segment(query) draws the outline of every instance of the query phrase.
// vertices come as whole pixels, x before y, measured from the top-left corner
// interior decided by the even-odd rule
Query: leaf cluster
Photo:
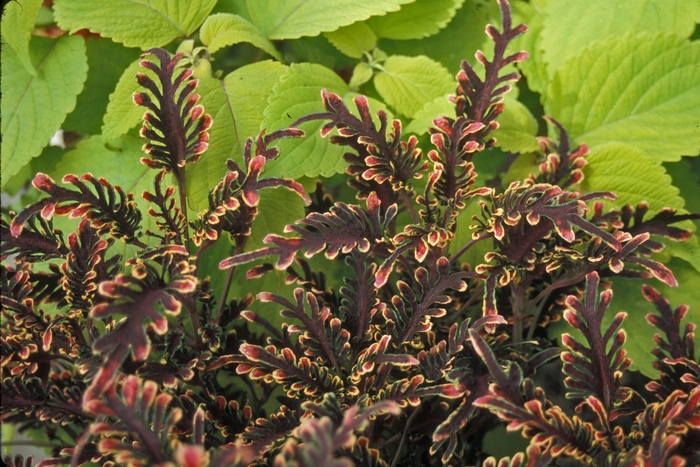
[[[688,39],[700,9],[679,0],[669,18],[651,14],[660,2],[624,6],[625,32],[609,27],[597,1],[440,0],[278,1],[153,0],[148,6],[126,1],[26,0],[24,7],[7,4],[3,21],[2,188],[19,199],[3,206],[0,245],[2,422],[51,445],[38,465],[339,466],[455,465],[516,466],[691,466],[700,461],[700,363],[694,343],[699,300],[692,282],[700,277],[695,224],[700,206],[690,195],[696,187],[698,77],[690,71],[700,58],[697,40]],[[492,447],[504,428],[525,445]],[[6,455],[4,464],[31,467],[35,459]],[[63,132],[62,150],[45,144],[59,126]]]

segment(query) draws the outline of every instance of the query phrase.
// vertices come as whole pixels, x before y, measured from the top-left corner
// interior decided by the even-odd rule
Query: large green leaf
[[[454,90],[455,86],[454,80],[448,71],[437,62],[425,56],[412,57],[402,56],[391,56],[384,62],[382,71],[376,74],[374,81],[375,87],[385,102],[402,114],[412,117],[427,103]]]
[[[90,37],[86,42],[89,71],[84,89],[78,97],[75,110],[69,115],[62,126],[64,130],[76,132],[82,134],[100,134],[102,121],[109,102],[110,93],[114,90],[123,72],[139,55],[137,50],[127,48],[108,39],[97,39]],[[138,118],[140,119],[144,109],[134,105],[130,95],[126,99],[129,105],[138,109]],[[132,81],[136,81],[132,75]]]
[[[567,60],[579,54],[580,50],[594,42],[606,39],[610,36],[622,36],[626,33],[639,33],[643,32],[658,33],[672,32],[682,37],[689,37],[695,29],[695,22],[700,12],[700,2],[684,0],[623,0],[619,1],[601,0],[548,0],[545,9],[541,46],[544,52],[543,58],[547,65],[548,77],[552,78],[557,70],[563,66]]]
[[[200,38],[203,44],[207,45],[210,53],[214,53],[224,47],[242,42],[248,42],[261,49],[277,59],[281,58],[279,53],[271,42],[251,23],[240,16],[226,13],[218,13],[208,17],[202,26],[200,32]]]
[[[42,4],[42,0],[29,0],[21,2],[9,2],[3,9],[2,28],[0,30],[3,42],[12,48],[18,59],[30,74],[35,75],[36,71],[32,63],[29,52],[29,44],[31,37],[31,33],[34,28],[37,16]]]
[[[417,0],[401,7],[399,11],[380,16],[371,17],[368,23],[378,37],[402,40],[419,39],[436,34],[452,20],[456,12],[463,4],[465,0]]]
[[[134,92],[144,90],[137,82],[136,75],[139,72],[149,75],[153,75],[151,71],[139,65],[143,59],[139,58],[128,66],[123,72],[116,85],[113,92],[109,95],[109,101],[103,119],[102,136],[105,141],[122,136],[142,122],[142,118],[145,112],[144,108],[136,105],[133,101],[133,96]],[[150,59],[148,55],[145,59]]]
[[[541,148],[536,138],[538,128],[537,121],[527,107],[518,101],[505,96],[505,108],[502,114],[498,116],[497,121],[500,127],[490,135],[496,139],[496,146],[505,151],[516,153],[536,152]]]
[[[287,127],[303,116],[324,110],[321,98],[321,89],[326,89],[343,97],[349,92],[349,88],[342,79],[331,70],[320,65],[314,64],[292,64],[274,88],[267,107],[264,112],[265,118],[261,126],[271,131]],[[327,177],[344,171],[345,164],[342,157],[346,149],[330,143],[319,136],[319,130],[325,121],[317,120],[300,125],[306,133],[306,137],[279,141],[278,145],[282,154],[275,160],[269,163],[266,175],[296,179],[303,176],[310,177],[322,176]]]
[[[633,147],[618,143],[609,143],[593,149],[587,159],[588,165],[583,168],[585,178],[581,184],[581,188],[585,191],[611,191],[617,195],[617,200],[605,202],[606,206],[619,208],[626,204],[631,204],[635,206],[642,201],[648,202],[650,207],[649,214],[658,212],[663,208],[684,209],[684,200],[679,195],[679,190],[673,186],[671,178],[661,164],[645,156],[644,152]]]
[[[31,75],[12,48],[8,47],[3,50],[1,83],[2,97],[0,108],[2,135],[1,158],[2,185],[33,158],[39,155],[76,103],[76,97],[81,90],[87,76],[87,62],[84,38],[72,36],[53,40],[35,37],[29,44],[29,54],[37,75]]]
[[[189,37],[202,23],[216,3],[216,0],[101,0],[97,2],[93,0],[55,0],[54,5],[55,16],[58,24],[61,28],[73,33],[81,29],[86,29],[112,39],[129,47],[139,47],[144,49],[166,45],[176,38]]]
[[[651,158],[661,161],[677,160],[683,155],[696,155],[700,149],[698,130],[700,123],[700,74],[697,67],[700,62],[700,41],[688,42],[676,36],[643,34],[635,37],[613,38],[595,44],[570,61],[554,76],[545,105],[545,112],[559,120],[578,142],[585,142],[591,147],[613,141],[626,143],[643,151]]]
[[[454,104],[448,101],[449,95],[443,95],[425,103],[421,109],[413,115],[413,118],[409,125],[406,126],[405,131],[419,135],[425,134],[432,125],[433,120],[443,115],[454,118],[455,112]]]
[[[267,246],[263,241],[267,235],[272,233],[280,235],[284,233],[285,226],[305,217],[304,201],[297,195],[284,188],[260,190],[260,196],[259,213],[251,227],[251,233],[246,242],[246,251],[252,251]]]
[[[349,25],[357,21],[362,21],[374,15],[383,15],[389,12],[398,10],[402,4],[409,3],[416,0],[269,0],[265,1],[247,0],[247,7],[252,21],[270,40],[293,39],[305,36],[315,36],[323,32],[334,31],[340,27]]]
[[[325,37],[339,50],[350,57],[357,58],[361,58],[364,52],[370,51],[374,49],[377,43],[377,37],[369,26],[364,22],[357,22],[332,32],[324,33]]]
[[[462,60],[467,60],[474,64],[474,55],[477,49],[492,50],[493,46],[484,31],[488,23],[499,24],[499,10],[496,2],[484,2],[480,0],[466,0],[446,27],[434,35],[423,39],[399,40],[381,39],[379,45],[382,50],[391,55],[425,55],[439,62],[448,69],[451,75],[457,74]]]
[[[528,3],[522,1],[512,2],[514,24],[518,24],[523,23],[527,25],[528,29],[525,33],[517,38],[511,43],[514,50],[525,50],[529,55],[529,59],[523,62],[518,63],[517,67],[526,78],[529,89],[540,94],[545,94],[549,80],[547,73],[546,65],[543,59],[542,44],[543,18],[544,14],[543,9],[534,4]]]
[[[207,193],[223,176],[226,171],[225,163],[229,158],[241,163],[246,138],[258,136],[268,98],[274,86],[288,67],[276,62],[267,60],[242,67],[229,74],[222,80],[212,78],[200,80],[197,92],[201,97],[200,103],[213,118],[208,149],[197,163],[188,165],[186,170],[188,201],[193,209],[199,210],[207,207]]]

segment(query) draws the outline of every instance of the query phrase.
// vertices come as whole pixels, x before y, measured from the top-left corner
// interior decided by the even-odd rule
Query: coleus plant
[[[429,1],[365,3],[342,19],[330,13],[324,19],[327,40],[349,56],[362,59],[346,78],[355,89],[371,82],[381,99],[332,91],[346,85],[326,68],[302,62],[283,73],[268,61],[252,67],[279,79],[259,130],[243,141],[220,132],[217,92],[251,75],[235,71],[221,81],[210,76],[209,54],[235,42],[248,41],[274,58],[281,57],[272,40],[314,35],[307,24],[274,23],[277,14],[293,17],[296,10],[271,13],[269,23],[253,2],[247,5],[249,20],[228,12],[209,15],[214,2],[174,19],[187,37],[199,28],[200,48],[185,40],[176,54],[159,47],[182,35],[176,30],[159,45],[96,20],[73,2],[56,0],[53,10],[59,25],[38,26],[62,55],[84,38],[60,34],[82,28],[149,49],[125,74],[135,91],[130,104],[141,119],[143,192],[127,189],[91,173],[64,175],[60,184],[45,172],[33,175],[32,188],[44,195],[2,218],[2,420],[51,443],[51,453],[38,465],[372,465],[625,466],[696,465],[700,438],[700,369],[687,304],[674,308],[653,285],[641,285],[641,295],[656,311],[645,315],[653,336],[653,378],[632,372],[625,313],[611,310],[611,296],[625,277],[675,287],[681,282],[660,260],[663,249],[684,255],[672,242],[694,241],[692,220],[700,218],[675,206],[611,205],[617,198],[587,166],[603,167],[619,146],[590,151],[582,134],[598,145],[605,131],[586,127],[563,111],[545,118],[552,128],[548,137],[514,136],[510,108],[523,105],[506,97],[523,72],[536,91],[550,70],[529,66],[523,34],[506,0],[498,0],[500,27],[485,27],[492,53],[477,52],[478,68],[464,60],[440,102],[406,100],[396,73],[409,57],[388,56],[376,46],[376,36],[413,40],[411,33],[396,31],[395,23],[433,6]],[[485,453],[489,435],[504,425],[527,440],[521,452]],[[275,202],[306,209],[281,231],[261,232],[276,218]],[[342,168],[352,195],[321,171],[308,172],[320,154]],[[122,137],[112,149],[131,154],[131,141],[120,132],[116,99],[102,134]],[[14,66],[31,75],[39,65],[11,32]],[[284,109],[285,98],[307,86],[320,106]],[[211,173],[218,174],[201,195],[202,181],[224,145],[241,148]],[[516,4],[518,16],[531,18],[544,43],[559,29],[544,29],[526,4]],[[542,377],[561,380],[564,397],[579,401],[575,407],[543,388]],[[436,12],[433,34],[449,22],[462,2]],[[677,37],[657,39],[682,58],[690,53]],[[564,76],[553,74],[552,96],[565,95]],[[8,455],[5,464],[31,466],[34,460]],[[504,163],[489,180],[487,158]],[[586,52],[572,66],[594,67]],[[3,156],[3,169],[15,167],[17,156]],[[278,44],[293,56],[303,45]],[[390,110],[414,119],[408,127]],[[414,129],[434,109],[426,129]],[[550,110],[566,106],[553,98]],[[103,14],[119,2],[106,1]],[[496,145],[512,154],[499,156]]]

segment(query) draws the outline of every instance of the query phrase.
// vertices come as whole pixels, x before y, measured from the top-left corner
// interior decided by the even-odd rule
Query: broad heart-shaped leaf
[[[613,191],[617,196],[617,201],[605,200],[606,207],[615,207],[619,208],[626,204],[636,205],[643,200],[649,203],[649,215],[653,215],[665,207],[682,210],[684,206],[684,200],[679,195],[679,190],[671,184],[672,180],[661,164],[649,158],[639,149],[619,143],[609,143],[592,149],[590,155],[585,159],[589,162],[584,168],[584,179],[580,186],[585,192],[604,191]]]
[[[273,88],[288,68],[280,63],[268,60],[244,66],[229,74],[223,80],[213,79],[201,79],[196,92],[202,97],[199,102],[212,117],[213,123],[209,131],[210,137],[208,149],[197,163],[187,165],[186,171],[188,202],[193,209],[198,210],[206,208],[208,191],[219,182],[226,172],[226,160],[230,158],[241,164],[246,137],[256,137],[259,132],[264,110],[267,105],[267,100]]]
[[[75,110],[68,115],[61,128],[67,131],[72,131],[82,134],[100,134],[102,121],[109,102],[109,96],[114,90],[124,70],[139,56],[139,51],[127,48],[106,38],[97,38],[89,37],[86,41],[89,72],[83,90],[78,97]],[[138,107],[134,105],[130,94],[126,99],[128,104],[132,107]],[[143,113],[143,107],[138,112],[139,120]],[[134,75],[131,80],[136,81]]]
[[[660,35],[642,34],[620,38],[610,38],[583,51],[556,73],[550,86],[545,106],[545,113],[557,119],[579,143],[584,142],[592,147],[609,142],[622,142],[638,148],[657,161],[676,161],[683,155],[696,155],[700,149],[700,139],[697,134],[700,123],[700,75],[696,66],[700,61],[700,41],[689,42],[674,35]]]
[[[290,196],[291,192],[284,188],[260,190],[260,196],[259,213],[252,225],[251,230],[251,234],[246,242],[246,251],[252,251],[267,246],[262,240],[269,234],[275,234],[280,235],[284,233],[285,226],[293,224],[299,219],[303,219],[305,215],[304,203],[301,197],[297,196]]]
[[[425,103],[421,109],[413,115],[413,120],[406,126],[405,131],[421,135],[427,133],[429,128],[433,126],[433,120],[443,115],[451,118],[455,118],[455,112],[454,105],[448,99],[450,94],[436,97],[436,98]]]
[[[200,38],[203,44],[207,46],[210,53],[214,53],[224,47],[242,42],[248,42],[261,49],[277,59],[281,58],[279,53],[271,42],[251,23],[245,19],[237,15],[225,13],[218,13],[208,17],[200,29]]]
[[[611,1],[607,0],[548,0],[544,7],[544,16],[540,47],[543,51],[543,59],[547,66],[547,73],[550,80],[568,59],[578,55],[581,50],[596,41],[605,40],[610,36],[622,36],[626,33],[674,33],[682,37],[688,37],[694,32],[696,20],[700,14],[700,2],[684,0]]]
[[[349,92],[349,88],[341,78],[331,70],[319,64],[292,64],[275,86],[267,107],[264,112],[265,117],[261,126],[269,132],[287,127],[303,116],[316,112],[324,111],[320,90],[324,89],[343,96]],[[325,122],[320,119],[300,125],[300,129],[306,131],[306,137],[283,140],[276,144],[282,151],[276,160],[270,161],[266,167],[265,176],[297,179],[303,176],[316,177],[320,175],[325,177],[344,172],[345,164],[342,156],[347,149],[333,144],[320,136],[319,129]]]
[[[513,18],[514,24],[525,23],[528,27],[528,31],[524,34],[516,38],[511,44],[514,50],[523,50],[529,53],[529,59],[523,62],[519,62],[517,66],[527,80],[528,87],[533,91],[542,94],[546,93],[549,80],[546,65],[542,57],[543,53],[541,45],[542,39],[543,22],[544,11],[535,4],[519,1],[511,3],[513,8]]]
[[[119,79],[113,93],[109,97],[109,102],[103,119],[102,136],[105,141],[117,138],[125,134],[130,130],[140,124],[145,113],[143,108],[136,105],[133,101],[133,93],[142,89],[141,88],[135,76],[139,72],[146,74],[152,73],[139,65],[142,60],[139,58],[126,68]]]
[[[425,56],[410,57],[404,56],[391,56],[383,63],[383,70],[375,76],[374,83],[377,90],[385,102],[402,114],[412,118],[426,103],[449,92],[454,91],[455,85],[454,79],[447,70],[437,62]]]
[[[178,38],[190,36],[202,23],[216,3],[216,0],[189,0],[185,2],[178,0],[102,0],[98,2],[91,0],[55,0],[54,5],[55,18],[60,27],[73,33],[81,29],[87,29],[104,37],[108,37],[129,47],[139,47],[143,49],[163,46]]]
[[[490,23],[496,25],[500,24],[500,14],[497,2],[493,1],[484,2],[480,0],[466,0],[446,27],[434,35],[426,38],[409,40],[392,40],[384,38],[380,40],[379,47],[389,55],[425,55],[439,62],[448,69],[453,76],[460,70],[460,64],[462,60],[466,59],[473,63],[476,50],[481,49],[487,52],[493,48],[493,44],[484,32],[486,25]]]
[[[653,379],[658,378],[658,371],[652,367],[655,358],[649,350],[654,346],[653,336],[660,331],[647,323],[644,316],[649,313],[656,313],[654,306],[641,295],[642,284],[648,284],[661,292],[674,308],[681,304],[686,304],[690,306],[688,313],[683,321],[682,326],[689,322],[696,323],[700,320],[700,289],[697,285],[700,281],[700,273],[689,264],[679,259],[674,259],[666,264],[673,272],[680,286],[673,288],[655,280],[646,280],[630,279],[618,277],[606,278],[612,282],[613,297],[610,306],[606,312],[602,322],[602,327],[607,328],[617,313],[624,310],[628,314],[623,326],[627,333],[627,339],[624,347],[633,362],[630,369],[639,371],[646,376]],[[567,332],[573,335],[578,340],[582,335],[563,320],[550,324],[547,328],[549,337],[559,340],[562,333]]]
[[[378,37],[383,38],[403,40],[424,38],[436,34],[450,22],[465,0],[416,0],[415,2],[404,5],[399,11],[380,16],[369,18],[368,23]]]
[[[3,6],[2,29],[0,30],[3,42],[13,49],[18,59],[30,74],[35,75],[36,71],[30,57],[29,50],[29,44],[31,37],[31,33],[34,28],[37,15],[42,4],[42,0],[28,0],[21,2],[10,2],[5,6]]]
[[[503,113],[498,116],[497,121],[500,127],[490,135],[496,139],[496,146],[505,151],[517,153],[537,152],[540,148],[536,138],[538,128],[537,121],[527,107],[518,101],[513,99],[508,96],[504,96],[505,108]]]
[[[22,64],[12,47],[4,47],[1,60],[2,65],[1,88],[3,97],[0,105],[1,125],[2,130],[1,161],[2,185],[32,159],[40,154],[69,112],[74,108],[77,95],[81,91],[87,75],[87,63],[85,43],[82,37],[65,37],[55,40],[51,40],[37,37],[32,38],[29,47],[30,57],[37,74],[33,77]]]
[[[334,31],[340,27],[349,25],[357,21],[362,21],[374,15],[383,15],[389,12],[398,10],[402,4],[409,3],[416,0],[268,0],[263,2],[256,0],[247,0],[246,4],[252,22],[271,40],[294,39],[305,36],[315,36],[323,32]]]
[[[355,58],[361,58],[364,52],[368,52],[374,49],[377,43],[377,37],[366,22],[357,22],[348,26],[340,28],[335,31],[324,33],[324,36],[340,51],[350,57]]]

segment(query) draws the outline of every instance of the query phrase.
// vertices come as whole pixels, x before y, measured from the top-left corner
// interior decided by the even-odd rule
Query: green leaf
[[[1,86],[3,98],[1,102],[0,113],[2,120],[2,160],[1,164],[2,185],[33,158],[39,155],[76,103],[76,97],[81,90],[87,75],[87,61],[83,37],[65,37],[55,40],[34,37],[28,47],[31,60],[37,73],[33,77],[25,68],[12,48],[4,48],[2,55],[2,67]]]
[[[259,213],[251,227],[251,233],[246,243],[246,251],[252,251],[266,246],[263,240],[267,235],[272,233],[280,235],[283,234],[285,226],[305,217],[304,203],[302,199],[285,188],[260,190],[260,196]]]
[[[700,61],[700,41],[689,42],[673,36],[643,34],[622,39],[612,38],[602,43],[597,43],[583,51],[556,74],[549,88],[549,95],[545,105],[545,113],[554,117],[580,142],[585,142],[591,147],[613,141],[629,144],[643,151],[650,157],[659,161],[677,160],[683,155],[696,155],[700,149],[700,139],[697,134],[700,123],[700,75],[696,66]]]
[[[267,100],[274,86],[285,72],[287,67],[271,60],[267,60],[242,67],[229,74],[222,80],[212,78],[200,80],[197,91],[201,98],[199,102],[212,117],[213,123],[209,131],[210,137],[208,149],[197,163],[188,165],[186,171],[188,202],[193,209],[198,210],[206,208],[208,191],[223,177],[226,171],[225,161],[230,158],[242,164],[242,156],[246,138],[257,136],[264,116],[263,112],[267,104]]]
[[[682,259],[694,267],[696,271],[700,273],[700,243],[696,234],[694,234],[687,240],[683,242],[665,241],[665,248],[661,254],[667,254],[669,257],[662,262],[667,263],[670,259],[671,256]]]
[[[216,3],[216,0],[189,0],[184,2],[179,0],[102,0],[98,2],[91,0],[55,0],[54,5],[55,16],[59,27],[72,33],[82,29],[87,29],[104,37],[108,37],[129,47],[138,47],[145,49],[164,46],[177,38],[189,37],[202,23]]]
[[[543,59],[543,53],[541,44],[542,40],[543,22],[544,12],[535,5],[520,1],[516,2],[512,2],[513,12],[513,20],[514,24],[525,23],[529,29],[524,34],[516,38],[511,44],[512,48],[519,51],[523,50],[529,53],[529,59],[523,62],[518,63],[517,67],[526,78],[529,89],[540,94],[545,94],[549,81],[546,64]]]
[[[383,71],[375,75],[374,84],[378,92],[385,102],[402,114],[412,117],[427,103],[454,90],[455,86],[454,80],[448,71],[437,62],[425,56],[412,57],[402,56],[391,56],[383,63]]]
[[[569,59],[578,55],[581,50],[596,41],[606,40],[611,36],[622,36],[626,33],[638,34],[643,32],[658,33],[672,32],[682,37],[688,37],[694,32],[696,19],[700,13],[700,2],[684,0],[655,0],[612,2],[608,0],[549,0],[546,4],[543,25],[541,47],[544,51],[543,58],[547,65],[547,72],[550,79]]]
[[[620,208],[626,204],[636,205],[643,200],[649,203],[649,216],[666,207],[681,210],[684,206],[684,200],[679,195],[679,190],[671,184],[672,180],[661,164],[645,156],[644,152],[633,147],[618,143],[609,143],[590,150],[591,154],[587,158],[588,164],[583,170],[585,177],[580,187],[586,192],[599,191],[611,191],[617,195],[618,200],[605,202],[606,207],[613,207]]]
[[[432,101],[426,102],[420,110],[414,114],[413,119],[410,124],[406,126],[405,131],[419,135],[425,134],[432,125],[433,120],[443,115],[454,118],[455,113],[454,104],[448,101],[448,94],[434,98]]]
[[[247,0],[246,2],[252,22],[271,40],[294,39],[305,36],[315,36],[323,32],[334,31],[339,28],[368,18],[375,15],[383,15],[391,11],[397,11],[402,4],[409,3],[416,0],[270,0],[262,2],[257,0]]]
[[[207,46],[210,53],[214,53],[224,47],[243,42],[248,42],[261,49],[279,60],[281,58],[279,53],[274,46],[253,24],[241,17],[236,15],[225,13],[218,13],[208,17],[202,26],[200,32],[200,38],[203,44]]]
[[[434,35],[423,39],[403,40],[397,40],[381,39],[379,44],[382,50],[391,55],[425,55],[439,62],[448,69],[452,76],[459,71],[461,61],[467,59],[473,64],[475,51],[479,49],[488,51],[494,47],[484,32],[487,23],[498,24],[500,16],[497,2],[485,2],[478,0],[466,0],[446,27]]]
[[[101,130],[101,123],[108,105],[110,93],[114,90],[123,72],[139,55],[138,51],[126,48],[109,40],[90,37],[86,40],[88,63],[88,76],[83,90],[78,97],[75,110],[69,115],[62,126],[64,130],[76,132],[82,134],[99,134]],[[129,95],[128,102],[132,107],[137,107],[133,103]],[[143,107],[138,113],[139,119],[143,113]]]
[[[18,59],[21,63],[32,76],[36,75],[36,71],[32,63],[29,51],[29,45],[31,37],[31,33],[34,28],[37,16],[42,4],[42,0],[29,0],[21,2],[10,2],[3,7],[3,11],[1,35],[4,43],[8,44],[12,48]]]
[[[355,67],[349,83],[349,87],[354,90],[358,90],[362,85],[370,81],[374,74],[374,70],[371,66],[364,62],[359,62]]]
[[[267,107],[264,112],[265,117],[261,126],[271,131],[287,127],[303,116],[324,110],[320,91],[324,88],[343,97],[349,92],[349,88],[341,78],[331,70],[320,65],[314,64],[292,64],[274,88]],[[324,123],[321,119],[300,125],[300,128],[306,132],[306,137],[279,141],[278,146],[281,151],[280,157],[268,164],[265,175],[295,179],[303,176],[310,177],[328,177],[336,173],[343,173],[345,165],[342,156],[346,149],[329,143],[327,139],[320,138],[319,129]]]
[[[540,148],[536,136],[538,128],[537,121],[527,107],[518,101],[505,96],[505,109],[497,119],[500,127],[491,134],[497,140],[495,145],[505,151],[517,153],[537,152]]]
[[[401,7],[399,11],[371,18],[368,23],[378,37],[398,40],[421,39],[436,34],[448,24],[454,17],[457,11],[463,4],[465,0],[417,0]]]
[[[121,75],[113,91],[110,95],[106,111],[103,118],[102,136],[105,141],[120,137],[141,123],[144,112],[143,108],[134,104],[132,96],[134,92],[142,90],[136,79],[136,74],[139,72],[149,75],[153,72],[140,66],[140,63],[143,59],[139,58],[128,66]],[[144,59],[151,60],[150,56],[144,57]]]
[[[364,22],[356,22],[351,25],[340,28],[335,31],[324,33],[324,36],[340,51],[346,55],[353,58],[361,58],[364,52],[372,51],[376,46],[377,42],[377,37],[369,26]]]

